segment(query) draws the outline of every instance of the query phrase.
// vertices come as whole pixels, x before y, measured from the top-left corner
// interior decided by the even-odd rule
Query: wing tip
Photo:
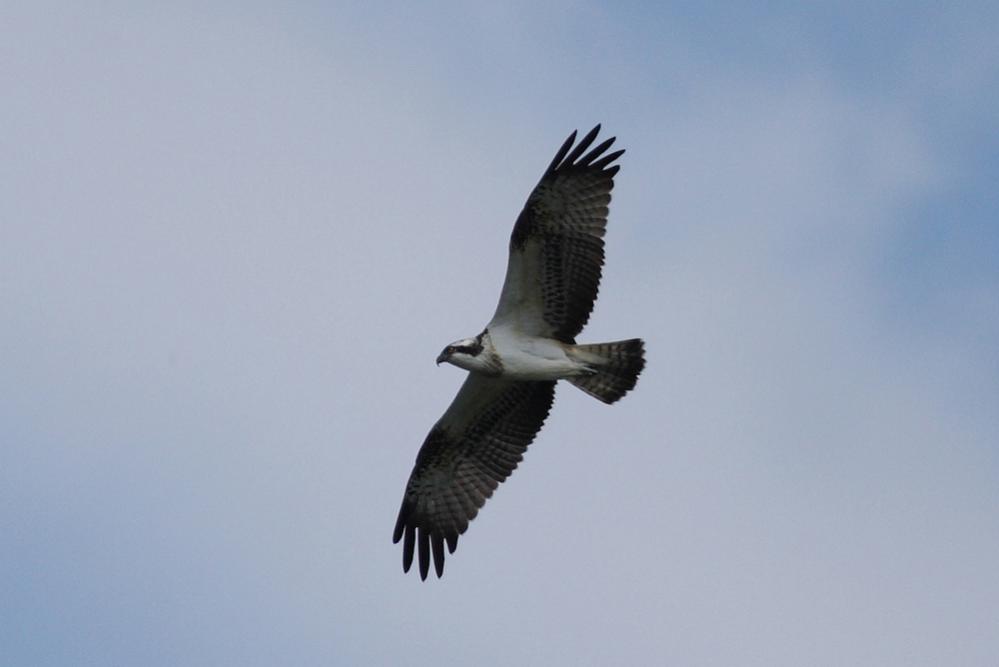
[[[418,542],[420,579],[425,581],[429,571],[430,549],[429,536],[426,530],[421,528],[419,531]]]
[[[612,136],[602,142],[587,153],[602,128],[602,123],[598,123],[576,143],[575,141],[579,130],[574,130],[560,147],[548,168],[546,174],[565,168],[574,167],[588,167],[603,170],[612,162],[625,153],[624,149],[618,150],[606,155],[603,154],[615,143],[617,136]]]
[[[546,171],[546,173],[552,172],[558,168],[574,143],[577,135],[577,130],[574,130],[563,143],[557,152]]]
[[[408,573],[416,559],[421,581],[425,581],[429,576],[431,561],[438,579],[443,576],[445,561],[445,544],[449,553],[453,554],[457,546],[458,533],[441,534],[437,532],[418,527],[413,522],[404,521],[402,530],[397,529],[393,536],[393,543],[398,543],[401,538],[405,537],[403,545],[403,572]]]
[[[592,163],[590,166],[595,169],[602,170],[606,168],[613,162],[622,156],[627,151],[624,149],[619,149],[601,157]]]
[[[403,569],[404,573],[408,573],[412,565],[414,555],[415,529],[413,525],[407,525],[405,531],[405,539],[403,547]]]
[[[572,166],[576,161],[589,147],[595,139],[601,128],[601,124],[598,124],[586,134],[565,158],[563,162],[566,166]]]
[[[431,542],[435,571],[439,579],[443,576],[445,557],[444,546],[444,537],[439,534],[431,535]]]
[[[402,537],[406,526],[408,514],[405,498],[400,509],[396,524],[393,531],[393,539],[392,537],[393,544],[397,544]]]

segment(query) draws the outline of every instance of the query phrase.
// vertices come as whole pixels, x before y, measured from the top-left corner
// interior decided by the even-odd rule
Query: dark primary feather
[[[394,543],[403,540],[403,569],[408,572],[417,551],[421,579],[427,578],[432,554],[437,576],[442,576],[445,558],[444,544],[452,554],[457,547],[457,540],[498,485],[512,473],[549,413],[554,397],[554,382],[516,382],[470,373],[451,406],[430,432],[419,452],[404,495],[393,537]]]
[[[614,177],[620,166],[611,164],[623,154],[623,150],[606,153],[616,139],[607,139],[588,152],[601,129],[598,125],[574,145],[575,131],[564,143],[528,199],[515,224],[510,243],[510,263],[497,315],[507,315],[518,307],[522,313],[531,296],[527,292],[537,290],[533,298],[538,301],[543,325],[536,333],[572,343],[589,318],[598,292],[604,258],[604,237]]]

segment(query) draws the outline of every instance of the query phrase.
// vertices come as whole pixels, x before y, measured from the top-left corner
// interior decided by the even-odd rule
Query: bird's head
[[[467,370],[482,370],[484,360],[481,355],[484,348],[481,335],[474,338],[467,338],[456,341],[446,346],[435,361],[439,365],[444,361]]]

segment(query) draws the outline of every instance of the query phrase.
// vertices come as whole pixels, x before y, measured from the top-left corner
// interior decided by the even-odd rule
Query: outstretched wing
[[[420,576],[425,579],[429,570],[431,550],[438,578],[443,574],[445,540],[450,553],[454,553],[458,538],[499,484],[509,476],[521,460],[524,452],[544,423],[553,402],[555,381],[517,382],[470,373],[449,408],[431,430],[419,452],[405,492],[393,537],[395,543],[403,539],[403,569],[408,572],[418,545]]]
[[[614,141],[612,136],[585,154],[601,129],[598,124],[574,147],[575,131],[564,143],[528,199],[517,220],[510,239],[508,267],[498,307],[490,325],[510,325],[527,335],[550,337],[570,344],[587,322],[597,295],[604,257],[604,237],[614,176],[620,167],[610,164],[625,152],[620,150],[604,155]]]

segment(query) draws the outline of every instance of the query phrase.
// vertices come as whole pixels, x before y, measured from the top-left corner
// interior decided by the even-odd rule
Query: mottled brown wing
[[[406,488],[393,537],[395,544],[403,538],[403,569],[408,572],[418,546],[420,575],[423,580],[428,575],[431,552],[438,577],[443,574],[445,541],[450,553],[454,553],[458,538],[499,484],[511,474],[521,460],[524,452],[544,423],[553,402],[555,382],[517,382],[470,373],[451,405],[429,433],[418,455]]]
[[[490,326],[511,326],[528,335],[550,337],[572,343],[588,320],[597,296],[604,257],[604,237],[613,180],[620,166],[610,164],[625,152],[620,150],[605,154],[614,141],[611,137],[587,152],[599,132],[599,124],[574,146],[575,131],[564,143],[530,196],[518,218],[511,236],[507,272],[498,307]]]

